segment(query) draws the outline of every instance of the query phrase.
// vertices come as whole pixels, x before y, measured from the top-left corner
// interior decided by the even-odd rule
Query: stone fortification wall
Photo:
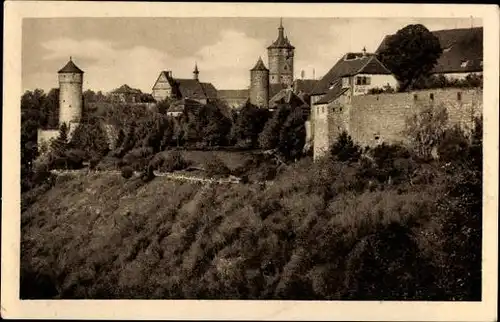
[[[428,106],[442,106],[447,109],[449,119],[447,123],[451,126],[456,124],[469,131],[472,127],[475,117],[482,114],[483,101],[481,89],[466,89],[450,88],[448,89],[435,89],[401,93],[353,96],[349,101],[346,97],[342,97],[330,104],[314,106],[315,118],[313,127],[314,137],[314,157],[318,158],[326,152],[341,131],[346,130],[355,142],[363,146],[373,146],[384,142],[389,143],[403,142],[407,139],[404,134],[407,119]]]

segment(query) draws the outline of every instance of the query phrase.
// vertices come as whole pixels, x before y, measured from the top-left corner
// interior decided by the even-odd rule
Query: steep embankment
[[[363,189],[364,179],[356,180],[356,171],[345,165],[317,166],[313,168],[298,164],[268,187],[241,184],[215,185],[174,181],[159,176],[146,184],[137,178],[128,180],[113,174],[100,174],[68,178],[60,177],[54,187],[45,193],[22,213],[22,297],[95,298],[235,298],[342,299],[449,298],[445,277],[441,276],[448,264],[444,250],[445,233],[441,226],[446,212],[437,206],[443,190],[441,184],[387,187],[382,191]]]

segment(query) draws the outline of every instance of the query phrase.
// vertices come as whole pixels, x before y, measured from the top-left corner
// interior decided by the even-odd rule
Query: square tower
[[[293,83],[294,61],[294,51],[295,47],[291,45],[287,37],[284,33],[284,28],[282,23],[282,19],[280,19],[280,24],[278,30],[278,38],[268,48],[268,60],[270,80],[270,84],[279,84],[290,85]]]

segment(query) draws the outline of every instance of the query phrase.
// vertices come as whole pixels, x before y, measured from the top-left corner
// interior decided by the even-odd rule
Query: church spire
[[[193,73],[193,78],[196,80],[198,80],[199,76],[199,72],[196,61],[195,64],[195,65]]]
[[[284,29],[282,21],[282,18],[280,18],[280,24],[278,28],[279,32],[279,39],[283,39],[284,37]]]
[[[287,36],[285,36],[285,34],[283,24],[283,20],[281,17],[278,29],[278,36],[276,40],[268,47],[268,49],[275,48],[285,48],[294,49],[294,48],[290,43]]]

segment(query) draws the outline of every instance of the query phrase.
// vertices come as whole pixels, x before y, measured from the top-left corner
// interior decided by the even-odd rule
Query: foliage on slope
[[[467,148],[470,157],[456,162],[423,161],[399,148],[384,145],[367,157],[337,159],[329,158],[314,164],[307,160],[300,161],[278,176],[273,185],[266,187],[246,184],[209,186],[168,181],[158,177],[149,182],[104,175],[77,178],[57,183],[22,214],[22,297],[87,298],[199,298],[244,299],[383,299],[481,300],[481,161],[480,136],[475,135]],[[354,151],[349,144],[346,151]]]

